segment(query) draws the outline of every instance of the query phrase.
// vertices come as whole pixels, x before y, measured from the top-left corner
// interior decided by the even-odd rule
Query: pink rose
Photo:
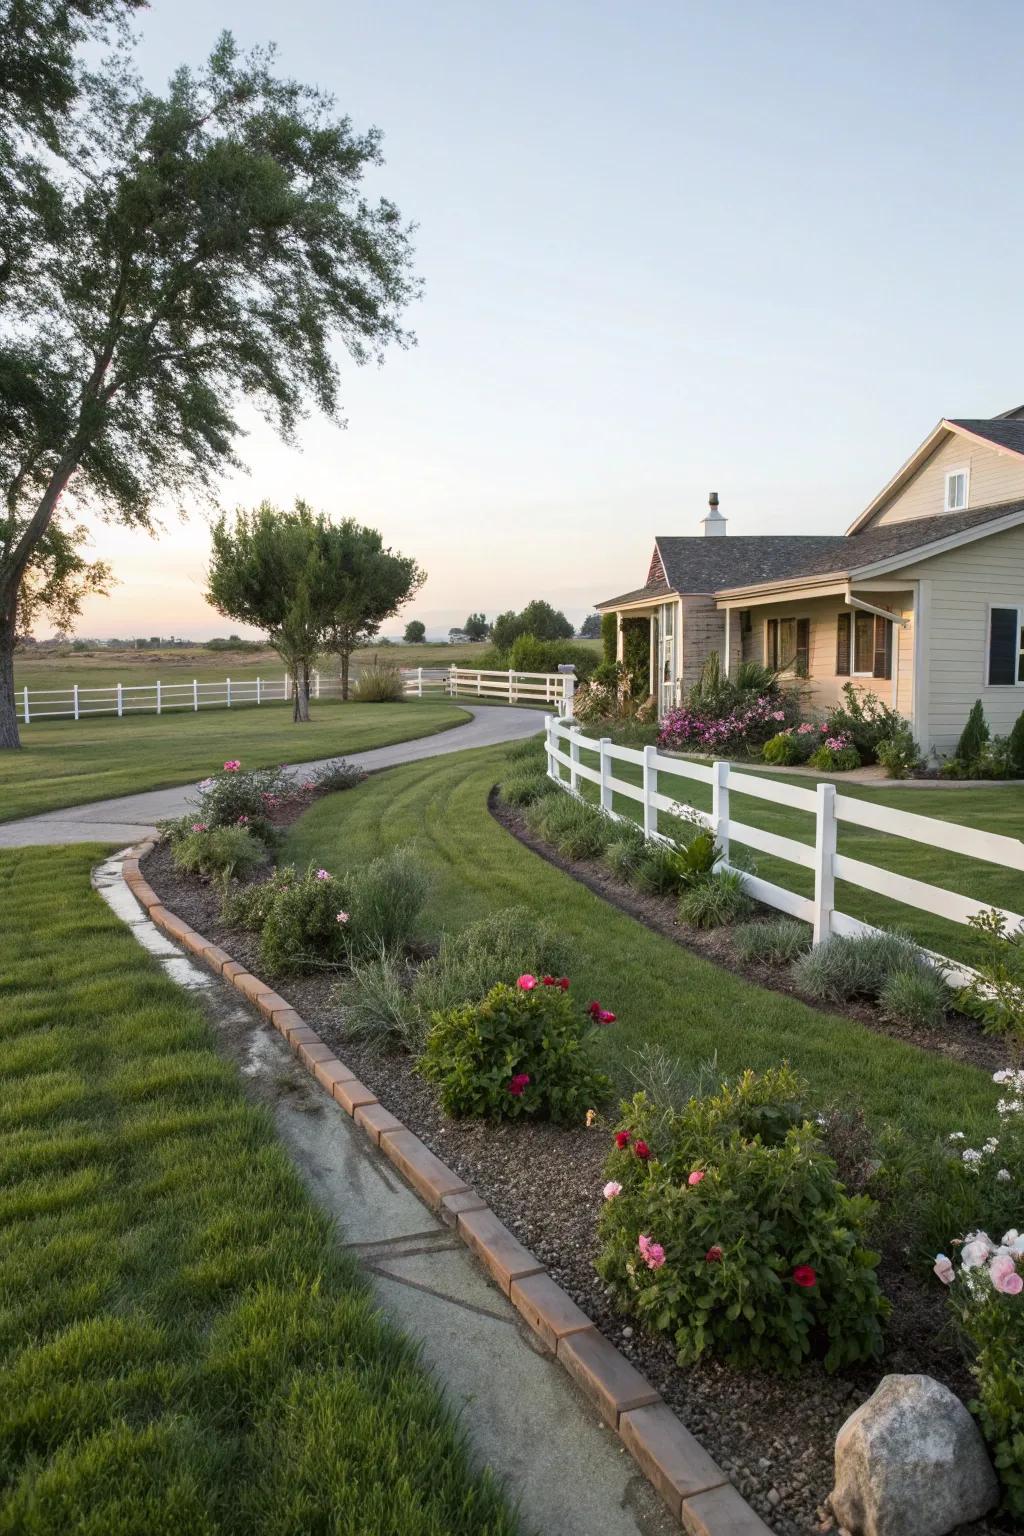
[[[315,872],[315,878],[319,881],[328,881],[332,879],[331,874],[326,869],[320,868]]]
[[[341,925],[347,924],[349,920],[349,914],[343,911],[339,911],[336,916],[336,922]]]
[[[207,824],[200,821],[192,824],[190,829],[194,833],[200,833],[207,830]]]
[[[947,1256],[941,1253],[936,1256],[936,1260],[933,1266],[933,1272],[944,1285],[952,1284],[955,1278],[955,1272],[953,1264]]]
[[[1024,1288],[1024,1280],[1018,1272],[1013,1256],[1008,1253],[995,1257],[989,1268],[989,1275],[995,1289],[1002,1294],[1011,1295],[1019,1294]]]
[[[645,1235],[640,1233],[637,1246],[647,1266],[652,1270],[660,1268],[665,1262],[665,1252],[663,1247]]]
[[[622,1190],[622,1185],[615,1181],[610,1181],[603,1187],[603,1195],[606,1200],[611,1200],[620,1194]]]
[[[689,1186],[695,1186],[702,1182],[705,1177],[704,1171],[698,1170],[694,1170],[689,1174],[687,1182]]]
[[[537,984],[537,978],[530,973],[525,973],[517,979],[517,988],[524,991],[530,991],[536,988]]]
[[[236,772],[241,768],[241,764],[240,760],[229,760],[224,762],[223,767],[225,772]]]

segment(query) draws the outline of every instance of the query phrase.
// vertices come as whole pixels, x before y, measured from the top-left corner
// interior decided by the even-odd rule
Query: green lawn
[[[579,947],[573,983],[584,998],[596,997],[617,1013],[620,1023],[600,1036],[598,1049],[620,1088],[627,1088],[628,1052],[651,1041],[693,1066],[715,1055],[723,1074],[789,1059],[823,1099],[863,1105],[873,1117],[902,1120],[925,1136],[990,1126],[996,1091],[986,1074],[882,1037],[847,1019],[814,1010],[774,992],[756,987],[648,930],[521,845],[488,814],[487,793],[504,771],[504,749],[489,747],[377,774],[353,793],[324,799],[305,814],[290,832],[284,856],[303,864],[310,860],[340,872],[391,845],[414,842],[435,883],[426,918],[431,932],[463,925],[503,906],[522,903],[558,923]]]
[[[22,728],[22,751],[0,753],[0,821],[114,796],[187,783],[204,776],[228,757],[241,759],[246,768],[344,755],[427,735],[459,725],[469,718],[454,702],[409,700],[397,704],[313,703],[311,723],[299,725],[292,723],[290,706],[284,703],[208,712],[49,722]]]
[[[218,1057],[200,1006],[163,974],[88,885],[100,848],[16,851],[0,856],[0,1073],[0,1532],[5,1536],[351,1536],[511,1536],[517,1526],[492,1484],[470,1470],[458,1432],[410,1344],[379,1314],[356,1265],[337,1249],[329,1222],[313,1207],[265,1115],[244,1098],[235,1070]]]
[[[940,837],[932,844],[920,843],[839,822],[838,852],[918,880],[1024,914],[1024,873],[953,854],[943,848]],[[936,819],[956,822],[1019,839],[1024,831],[1024,784],[976,788],[869,788],[834,780],[839,794]],[[955,959],[975,961],[981,952],[976,936],[966,927],[839,881],[835,891],[839,910],[878,926],[906,928],[924,946]],[[730,796],[730,818],[814,845],[814,815],[734,792]],[[812,871],[748,848],[758,875],[808,897],[814,892]],[[659,772],[659,790],[679,802],[708,812],[711,808],[711,786],[682,776]],[[818,780],[809,776],[756,773],[757,779],[777,780],[813,791]],[[642,769],[618,760],[614,763],[614,777],[640,785]],[[619,813],[639,819],[640,805],[626,796],[615,795],[612,807]],[[581,780],[581,792],[596,802],[597,787]],[[581,750],[581,762],[597,768],[598,755]],[[736,771],[748,770],[749,765],[735,763]]]

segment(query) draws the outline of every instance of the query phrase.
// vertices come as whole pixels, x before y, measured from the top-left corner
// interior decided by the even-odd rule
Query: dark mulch
[[[504,804],[495,790],[488,801],[491,814],[518,840],[554,866],[572,875],[589,889],[660,934],[750,982],[798,1000],[816,1009],[852,1018],[872,1031],[960,1062],[991,1071],[1006,1066],[1009,1042],[984,1033],[979,1022],[957,1012],[949,1012],[939,1034],[932,1029],[883,1020],[875,1007],[854,1002],[825,1004],[794,987],[785,970],[761,964],[745,964],[735,955],[727,929],[701,931],[679,921],[674,897],[640,893],[610,872],[600,860],[568,860],[530,828],[522,813]]]
[[[609,1122],[569,1131],[545,1125],[502,1126],[449,1120],[438,1108],[431,1089],[415,1074],[409,1055],[347,1037],[333,976],[269,979],[394,1113],[473,1186],[612,1340],[652,1382],[778,1536],[802,1536],[836,1529],[825,1503],[831,1487],[834,1436],[849,1413],[874,1390],[883,1371],[878,1366],[831,1377],[813,1364],[791,1379],[735,1370],[716,1362],[680,1369],[667,1342],[641,1333],[619,1314],[593,1268]],[[948,1324],[944,1295],[917,1285],[894,1258],[885,1262],[881,1284],[894,1302],[885,1372],[924,1372],[945,1381],[962,1396],[970,1395],[969,1376]],[[227,928],[220,919],[221,895],[215,886],[176,873],[166,846],[160,843],[145,862],[146,877],[169,908],[259,974],[258,950],[252,935]],[[661,930],[664,914],[658,901],[630,894],[618,904]],[[962,1528],[961,1536],[997,1536],[999,1524],[986,1522]]]

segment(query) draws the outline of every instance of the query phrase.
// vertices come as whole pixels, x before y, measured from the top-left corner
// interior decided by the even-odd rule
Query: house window
[[[836,674],[840,676],[858,676],[890,679],[892,675],[892,647],[893,621],[857,610],[853,613],[839,613],[837,622]]]
[[[968,504],[969,472],[967,468],[962,468],[947,473],[945,479],[945,511],[949,512],[965,510]]]
[[[770,618],[766,621],[765,638],[765,662],[774,672],[793,672],[800,676],[806,676],[809,668],[809,650],[810,622],[808,618]]]
[[[1016,607],[993,607],[990,611],[988,682],[990,686],[1014,685],[1024,683],[1024,609]]]

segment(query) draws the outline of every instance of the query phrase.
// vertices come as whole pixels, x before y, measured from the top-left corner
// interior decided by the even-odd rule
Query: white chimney
[[[708,506],[708,513],[702,521],[704,536],[724,536],[726,532],[726,520],[719,511],[719,498],[717,492],[712,491],[709,495]]]

